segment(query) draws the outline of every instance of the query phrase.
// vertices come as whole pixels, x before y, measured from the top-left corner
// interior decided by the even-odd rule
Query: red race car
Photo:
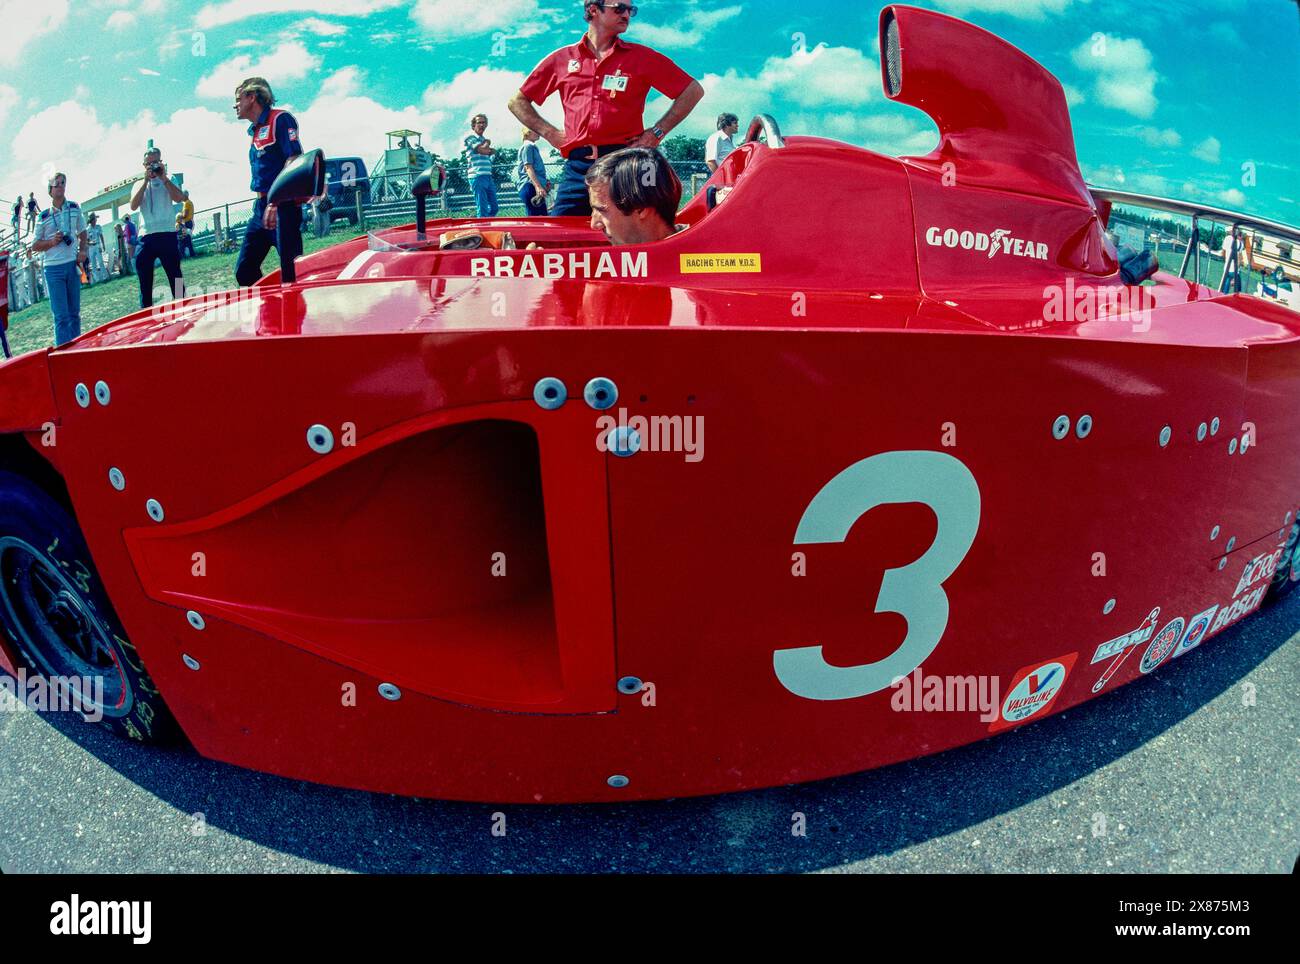
[[[1156,670],[1294,586],[1300,493],[1300,315],[1282,304],[1156,271],[1151,253],[1118,247],[1107,231],[1113,206],[1136,201],[1249,230],[1300,241],[1296,229],[1244,215],[1089,190],[1079,171],[1063,87],[1034,60],[981,29],[926,10],[889,6],[880,16],[884,92],[929,113],[941,134],[929,156],[894,158],[818,137],[784,137],[765,115],[678,216],[685,229],[658,243],[613,247],[580,219],[425,220],[437,176],[421,179],[418,223],[320,250],[248,291],[152,308],[0,367],[0,643],[23,676],[90,681],[73,695],[83,710],[136,740],[184,735],[203,756],[304,780],[403,794],[486,801],[607,801],[714,793],[824,778],[936,752],[1041,719]],[[273,201],[296,204],[320,189],[316,152],[285,171]],[[1202,253],[1195,231],[1183,264]]]

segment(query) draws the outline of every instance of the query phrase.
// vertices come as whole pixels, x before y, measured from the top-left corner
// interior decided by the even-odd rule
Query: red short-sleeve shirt
[[[617,38],[612,49],[600,60],[584,34],[578,43],[557,50],[542,60],[524,82],[521,91],[532,102],[539,105],[558,89],[563,104],[565,141],[560,153],[566,155],[577,146],[626,143],[646,130],[643,118],[646,99],[652,88],[675,100],[692,81],[691,77],[666,56],[646,46],[627,43]]]

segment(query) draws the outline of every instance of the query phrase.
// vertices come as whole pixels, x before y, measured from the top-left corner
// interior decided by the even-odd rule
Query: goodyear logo
[[[680,269],[682,274],[697,273],[761,273],[761,255],[757,253],[712,253],[708,254],[680,254]]]

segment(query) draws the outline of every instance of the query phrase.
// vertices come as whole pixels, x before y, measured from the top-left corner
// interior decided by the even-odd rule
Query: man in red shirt
[[[703,96],[703,87],[663,54],[642,45],[625,43],[621,38],[637,8],[626,3],[607,0],[585,0],[583,7],[589,30],[576,44],[558,49],[539,63],[507,106],[516,117],[565,155],[566,161],[551,214],[591,216],[585,176],[592,163],[599,157],[627,147],[656,148],[673,128],[682,122]],[[645,102],[652,87],[674,100],[668,112],[651,128],[643,127]],[[564,112],[563,131],[540,117],[535,106],[559,90]]]

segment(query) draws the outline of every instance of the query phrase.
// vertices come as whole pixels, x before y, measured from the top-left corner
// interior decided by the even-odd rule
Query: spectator
[[[161,160],[161,153],[156,147],[144,152],[142,163],[144,175],[131,200],[131,210],[140,210],[142,218],[141,238],[135,264],[140,288],[140,306],[144,309],[153,305],[153,278],[155,261],[160,262],[168,279],[170,289],[174,297],[183,297],[183,278],[180,265],[179,248],[175,223],[174,204],[184,202],[183,193],[167,175],[166,166]]]
[[[23,206],[23,201],[20,193],[16,198],[13,208],[12,217],[12,224],[15,242],[21,237],[21,226]]]
[[[547,197],[551,188],[541,153],[536,143],[540,135],[525,127],[522,132],[523,142],[519,152],[517,170],[518,193],[524,205],[524,216],[536,215],[543,216],[547,214]]]
[[[560,48],[542,60],[509,102],[509,110],[526,126],[535,131],[567,158],[552,208],[553,215],[590,215],[585,174],[598,157],[628,147],[655,148],[690,112],[704,94],[703,87],[667,57],[643,45],[625,43],[619,35],[627,30],[636,5],[608,0],[588,0],[582,5],[588,29],[576,44]],[[652,128],[643,128],[645,101],[651,87],[674,99],[670,109]],[[563,131],[543,119],[533,105],[540,104],[559,90],[564,113]]]
[[[31,250],[44,252],[44,272],[47,291],[54,319],[55,348],[80,335],[80,288],[77,265],[84,256],[88,245],[86,224],[79,206],[65,198],[66,176],[59,171],[49,178],[48,186],[52,201],[51,208],[41,213],[39,226]]]
[[[183,197],[181,216],[185,227],[192,232],[194,227],[194,215],[195,211],[194,206],[190,198],[188,190],[181,191]]]
[[[34,192],[29,192],[29,198],[27,202],[27,231],[29,234],[34,230],[35,224],[39,210],[39,205],[34,196]]]
[[[464,139],[466,162],[466,174],[475,197],[477,216],[481,218],[494,217],[498,212],[495,182],[492,173],[492,157],[495,153],[490,140],[483,136],[488,124],[487,115],[479,113],[471,117],[471,134]]]
[[[316,238],[323,238],[328,234],[332,226],[331,212],[333,204],[327,192],[323,195],[313,199],[313,225]]]
[[[107,280],[107,270],[105,262],[105,250],[102,226],[98,224],[97,213],[91,213],[88,217],[88,244],[89,276],[92,284]]]
[[[675,218],[682,192],[681,183],[665,157],[657,150],[642,148],[629,148],[604,157],[591,166],[585,177],[589,192],[589,204],[592,210],[591,227],[602,231],[613,245],[649,243],[667,238],[676,232]]]
[[[138,232],[132,217],[129,213],[123,216],[123,229],[124,251],[123,274],[133,273],[133,266],[137,255]]]
[[[738,131],[738,117],[731,113],[724,113],[717,116],[717,130],[706,139],[705,150],[705,160],[711,174],[715,172],[725,159],[735,148],[732,138]]]
[[[179,253],[181,259],[185,258],[187,250],[190,257],[196,256],[192,240],[192,232],[185,221],[183,211],[176,215],[175,222]],[[192,224],[192,221],[187,223]]]

